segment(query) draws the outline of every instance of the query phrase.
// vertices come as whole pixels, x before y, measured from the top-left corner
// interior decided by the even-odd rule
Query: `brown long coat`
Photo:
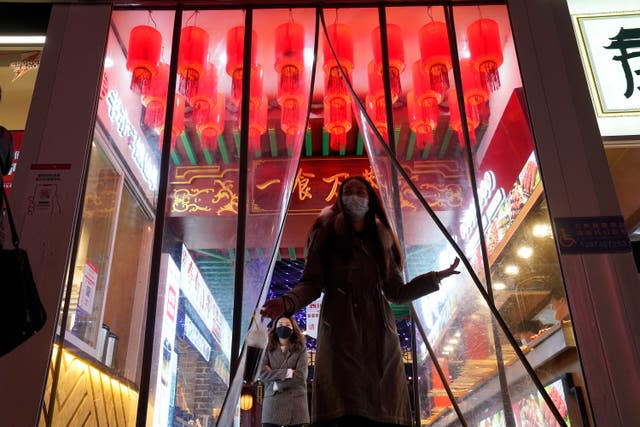
[[[387,300],[397,303],[405,303],[439,289],[438,280],[433,272],[419,276],[405,285],[398,268],[394,268],[390,279],[383,280],[372,254],[370,241],[366,237],[346,236],[342,242],[352,246],[350,257],[333,247],[326,252],[328,224],[316,233],[310,248],[304,272],[298,285],[287,294],[294,302],[296,309],[306,306],[324,293],[319,321],[312,403],[312,422],[324,422],[346,415],[362,416],[378,422],[405,425],[412,425],[407,384],[395,322]],[[392,241],[388,231],[379,223],[378,232],[386,250],[390,250]],[[338,234],[342,233],[339,226],[334,225]],[[340,224],[340,213],[334,224]]]

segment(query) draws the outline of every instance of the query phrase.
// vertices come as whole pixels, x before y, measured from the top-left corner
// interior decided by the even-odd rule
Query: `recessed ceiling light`
[[[516,275],[519,273],[519,269],[518,266],[511,264],[507,265],[506,265],[504,270],[505,274],[512,275]]]
[[[521,258],[527,259],[531,257],[533,252],[533,249],[529,246],[521,246],[517,251],[517,255]]]
[[[541,237],[546,237],[551,235],[551,228],[549,224],[539,223],[540,224],[535,224],[532,229],[532,234],[536,237],[543,238]]]
[[[506,285],[502,282],[497,282],[493,283],[493,289],[497,290],[501,290],[506,289]]]

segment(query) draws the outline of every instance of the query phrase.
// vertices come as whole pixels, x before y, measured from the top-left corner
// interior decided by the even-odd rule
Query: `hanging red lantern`
[[[498,24],[493,19],[478,19],[467,28],[467,37],[472,64],[480,73],[483,86],[490,91],[496,91],[500,86],[500,82],[498,68],[503,64],[503,57],[501,41]]]
[[[324,39],[323,53],[324,63],[323,67],[325,75],[325,96],[341,96],[348,100],[349,93],[346,85],[342,78],[338,64],[338,60],[342,67],[348,80],[351,81],[351,75],[353,68],[354,53],[353,52],[353,43],[351,31],[347,25],[341,24],[332,24],[327,27],[328,40]],[[334,57],[331,48],[335,51],[336,57]]]
[[[285,97],[296,97],[300,95],[301,89],[301,81],[304,69],[304,28],[299,24],[292,22],[288,22],[277,26],[275,36],[275,68],[279,75],[278,92],[278,99]]]
[[[467,58],[460,61],[460,66],[464,97],[468,110],[467,114],[471,117],[480,117],[480,106],[489,100],[489,92],[484,88],[478,71]]]
[[[430,107],[437,106],[442,100],[442,94],[432,88],[430,76],[424,69],[420,60],[417,60],[412,66],[412,73],[413,89],[416,103],[421,107]]]
[[[425,72],[429,75],[432,88],[443,95],[449,87],[449,82],[448,73],[452,66],[447,30],[445,22],[432,21],[423,26],[419,31],[419,42],[422,64]]]
[[[143,94],[147,94],[150,88],[151,80],[158,71],[161,53],[162,36],[155,28],[144,25],[134,27],[130,32],[127,54],[127,70],[132,72],[130,87],[135,93]]]
[[[457,93],[455,89],[451,89],[448,96],[448,100],[450,111],[450,127],[457,132],[459,141],[462,147],[464,144],[464,138],[462,132],[462,122],[458,104]],[[465,108],[467,115],[466,117],[467,121],[467,127],[471,141],[471,144],[475,144],[475,129],[480,125],[480,120],[476,110],[469,108],[469,104],[465,101]]]
[[[232,90],[231,99],[238,106],[242,95],[242,75],[244,55],[244,39],[245,29],[242,25],[230,29],[227,34],[226,47],[227,61],[226,68],[226,72],[232,79]],[[250,61],[251,65],[255,64],[256,51],[257,47],[257,35],[255,31],[252,31],[251,38],[251,50]]]
[[[248,134],[249,138],[249,149],[252,151],[256,151],[260,150],[260,142],[262,135],[267,131],[268,105],[268,100],[266,96],[264,96],[259,103],[251,103],[249,110],[249,130]]]
[[[143,95],[141,99],[142,103],[145,107],[144,124],[150,128],[156,128],[163,124],[165,117],[167,92],[168,92],[169,69],[169,65],[165,63],[160,63],[158,72],[152,80],[148,95]]]
[[[209,62],[206,67],[206,71],[200,79],[197,90],[196,90],[194,95],[188,98],[193,110],[193,120],[196,125],[201,123],[208,118],[209,112],[214,106],[217,98],[217,69],[215,65]]]
[[[387,129],[388,129],[386,117],[386,111],[384,107],[384,99],[381,104],[378,99],[368,94],[365,99],[365,104],[366,112],[373,122],[374,125],[384,140],[384,141],[388,141]]]
[[[276,56],[275,68],[279,75],[278,90],[278,101],[281,107],[281,128],[287,137],[287,144],[291,145],[291,137],[301,132],[304,124],[303,113],[301,108],[303,96],[303,87],[302,83],[304,72],[304,27],[291,21],[280,25],[276,29],[275,58]]]
[[[224,130],[225,110],[225,100],[223,94],[217,94],[214,102],[208,112],[206,119],[196,126],[197,132],[200,132],[200,138],[203,148],[210,150],[214,148],[218,136],[222,134]]]
[[[397,100],[401,92],[400,74],[404,71],[405,67],[404,49],[401,29],[398,25],[392,24],[387,24],[387,41],[390,79],[390,86],[392,102]],[[371,36],[373,51],[373,63],[375,68],[375,72],[381,80],[383,76],[383,69],[380,27],[376,27],[372,32]],[[374,96],[381,96],[376,93],[370,93]],[[382,96],[385,95],[383,90]]]
[[[184,121],[185,107],[186,99],[182,95],[175,93],[174,103],[173,118],[171,132],[171,149],[174,150],[176,143],[175,141],[178,136],[181,135],[184,130]],[[159,135],[163,135],[164,129],[164,122],[156,129]]]
[[[336,97],[325,97],[324,102],[324,128],[330,135],[330,148],[334,150],[346,147],[346,136],[352,125],[352,118],[351,101],[337,95]]]
[[[437,122],[439,114],[439,108],[437,104],[422,106],[418,104],[415,93],[412,91],[407,92],[407,109],[410,129],[416,134],[416,148],[421,150],[428,144],[433,144],[433,133],[437,126]]]
[[[350,81],[353,68],[353,42],[350,28],[343,24],[332,24],[327,27],[327,36],[324,40],[323,53],[325,81],[324,112],[324,128],[330,135],[330,148],[336,150],[346,147],[346,136],[352,125],[351,99],[346,83],[343,79],[338,65],[338,61],[344,72],[348,81]],[[331,47],[335,53],[334,58]]]
[[[190,26],[182,29],[181,33],[178,60],[178,72],[180,76],[179,89],[180,93],[190,98],[196,94],[199,82],[205,71],[205,67],[207,59],[209,42],[209,35],[204,29],[194,26]]]

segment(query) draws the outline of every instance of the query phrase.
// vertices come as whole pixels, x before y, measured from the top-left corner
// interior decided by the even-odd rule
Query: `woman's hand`
[[[260,314],[263,318],[266,317],[273,319],[283,314],[285,310],[284,298],[279,297],[266,301],[260,310]]]
[[[450,267],[444,270],[440,271],[436,273],[438,279],[443,279],[452,275],[456,274],[460,274],[460,272],[456,270],[456,269],[459,264],[460,260],[457,256],[454,261],[450,266]]]

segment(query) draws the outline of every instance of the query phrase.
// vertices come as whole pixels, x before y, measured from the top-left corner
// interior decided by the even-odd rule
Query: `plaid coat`
[[[291,353],[287,347],[284,352],[279,347],[271,351],[266,351],[263,361],[263,366],[259,377],[264,384],[264,396],[262,412],[262,423],[270,423],[278,425],[293,425],[309,423],[309,412],[307,400],[307,387],[308,359],[306,350]],[[292,378],[286,378],[287,369],[295,370]]]

